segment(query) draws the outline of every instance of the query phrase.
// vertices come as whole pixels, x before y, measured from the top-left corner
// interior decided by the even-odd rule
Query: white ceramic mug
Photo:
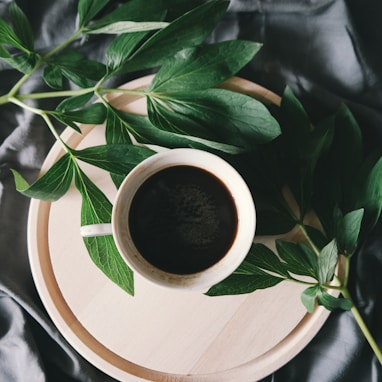
[[[244,180],[232,166],[216,155],[200,150],[188,148],[179,148],[160,152],[146,159],[139,164],[127,175],[119,189],[113,207],[111,224],[99,224],[80,227],[82,236],[95,236],[112,234],[118,249],[123,258],[131,269],[148,280],[158,285],[179,289],[204,291],[213,285],[221,281],[233,272],[245,258],[254,239],[256,223],[256,215],[254,202],[250,191]],[[162,174],[163,170],[173,168],[179,166],[185,166],[201,170],[219,182],[228,191],[236,213],[235,225],[233,238],[219,260],[211,264],[206,268],[195,271],[178,273],[156,266],[140,253],[132,237],[129,221],[130,210],[137,192],[142,189],[142,185],[158,173]],[[184,222],[186,235],[190,235],[190,232],[196,230],[196,235],[193,240],[206,240],[208,229],[214,229],[205,222],[210,220],[213,225],[215,220],[203,217],[211,210],[213,214],[214,206],[205,211],[199,205],[201,221],[192,228],[191,222]],[[204,200],[209,200],[208,189],[196,193],[200,197],[199,204]],[[165,225],[162,220],[170,219],[171,210],[169,214],[158,213],[159,225]],[[172,186],[170,197],[177,199],[175,189],[180,188]],[[158,249],[155,254],[160,256],[167,252],[165,248]],[[194,197],[187,198],[187,203],[192,203]],[[163,204],[160,198],[153,204]],[[148,231],[147,242],[153,236]],[[186,203],[181,202],[179,209]],[[145,209],[144,203],[140,208]],[[173,231],[179,227],[172,227]],[[184,251],[179,251],[180,256]]]

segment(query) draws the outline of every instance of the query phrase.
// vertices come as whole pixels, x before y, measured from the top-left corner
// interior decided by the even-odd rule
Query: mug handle
[[[89,225],[81,226],[80,230],[82,237],[89,237],[102,236],[111,235],[113,234],[112,229],[112,224],[110,223],[104,223],[102,224],[93,224]]]

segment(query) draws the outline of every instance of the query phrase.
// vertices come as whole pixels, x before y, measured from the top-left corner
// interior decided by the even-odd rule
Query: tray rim
[[[28,254],[33,278],[40,297],[51,319],[61,334],[77,352],[96,367],[112,377],[124,381],[150,381],[221,382],[230,381],[237,376],[251,380],[264,378],[288,362],[302,350],[314,338],[331,313],[322,307],[318,307],[313,314],[306,313],[297,326],[282,340],[270,350],[253,360],[234,368],[211,374],[175,374],[152,370],[129,361],[110,350],[96,339],[78,320],[63,297],[54,273],[51,261],[47,238],[42,234],[48,231],[49,214],[51,203],[32,199],[29,207],[28,226]],[[239,77],[235,77],[222,84],[251,96],[260,96],[263,101],[277,104],[281,101],[278,95],[259,85]],[[70,128],[65,129],[61,137],[66,141],[80,142],[96,125],[83,125],[83,135],[81,136]],[[44,162],[41,171],[45,170],[64,152],[57,148],[57,142],[52,147]],[[153,75],[149,75],[129,82],[121,87],[135,87],[147,83],[152,79]],[[39,224],[41,219],[47,230],[41,230]]]

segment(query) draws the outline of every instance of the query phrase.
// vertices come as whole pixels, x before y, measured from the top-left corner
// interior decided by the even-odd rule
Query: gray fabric
[[[334,111],[343,100],[349,105],[364,129],[369,147],[382,147],[382,58],[380,46],[382,31],[380,24],[382,5],[372,0],[356,1],[246,0],[233,0],[230,11],[210,40],[241,38],[264,42],[264,47],[254,60],[241,75],[280,93],[288,83],[301,99],[314,119]],[[54,141],[40,119],[8,105],[0,107],[0,382],[32,381],[111,381],[112,379],[97,370],[72,349],[51,322],[38,297],[32,279],[27,256],[26,234],[29,200],[16,192],[9,168],[16,168],[30,181],[35,178],[45,156]],[[381,368],[356,326],[350,312],[334,312],[314,340],[294,359],[274,374],[264,379],[265,382],[333,382],[344,381],[376,382],[382,380]],[[380,292],[382,288],[382,227],[380,223],[353,260],[351,271],[351,290],[374,335],[382,347],[382,304]],[[48,48],[68,33],[73,22],[76,2],[71,0],[26,0],[18,2],[32,19],[38,48]],[[18,75],[0,62],[0,95],[8,90]],[[93,58],[101,58],[108,39],[95,38],[89,53]],[[41,81],[33,81],[22,91],[37,91],[45,89]],[[0,4],[0,15],[4,15],[9,2],[2,0]],[[119,78],[121,83],[129,78]]]

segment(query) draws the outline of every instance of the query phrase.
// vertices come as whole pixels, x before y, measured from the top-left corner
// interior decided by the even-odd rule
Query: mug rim
[[[177,148],[158,152],[139,163],[126,177],[118,190],[112,212],[112,229],[115,243],[123,259],[132,270],[144,278],[158,285],[177,289],[194,290],[206,290],[213,285],[224,279],[238,267],[247,255],[254,238],[256,226],[256,216],[255,205],[250,191],[244,180],[234,167],[217,155],[202,150],[191,148]],[[230,193],[235,205],[237,216],[237,232],[230,247],[222,258],[211,266],[196,273],[184,274],[169,273],[154,266],[141,255],[135,245],[126,222],[130,206],[135,194],[143,183],[154,174],[166,168],[173,167],[178,165],[193,166],[205,170],[220,180]]]

